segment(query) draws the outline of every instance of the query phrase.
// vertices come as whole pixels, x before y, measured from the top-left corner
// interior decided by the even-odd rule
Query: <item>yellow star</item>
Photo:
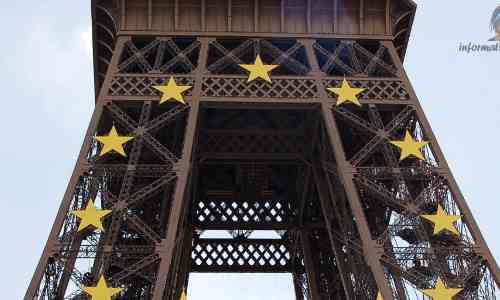
[[[180,300],[187,300],[187,297],[185,289],[184,289],[181,294]]]
[[[162,94],[160,101],[160,105],[161,104],[172,99],[173,99],[183,104],[185,104],[183,96],[182,92],[183,93],[193,87],[191,86],[187,86],[177,85],[176,81],[175,81],[174,77],[170,77],[168,84],[161,86],[156,85],[151,87],[161,92]]]
[[[258,78],[260,78],[270,83],[272,82],[270,77],[268,73],[279,66],[280,65],[267,65],[263,63],[260,57],[260,55],[257,55],[254,64],[239,64],[239,66],[245,69],[250,72],[247,82],[250,82]]]
[[[377,295],[377,296],[376,300],[383,300],[383,298],[381,292],[379,291]]]
[[[436,284],[436,287],[433,289],[426,289],[422,290],[424,294],[425,294],[430,297],[434,300],[452,300],[454,296],[461,292],[463,290],[459,288],[446,288],[443,282],[439,277]]]
[[[90,295],[91,296],[91,300],[111,300],[113,295],[120,293],[122,289],[120,288],[110,288],[108,287],[105,279],[104,276],[101,276],[96,287],[83,287],[83,291]]]
[[[87,204],[85,210],[81,210],[73,211],[70,213],[81,219],[80,224],[77,231],[80,231],[91,225],[99,229],[104,230],[101,220],[101,218],[111,213],[111,210],[102,210],[98,211],[95,206],[91,198]]]
[[[114,150],[116,152],[122,155],[122,156],[126,156],[123,146],[125,143],[135,138],[131,136],[120,136],[116,129],[114,125],[107,136],[97,136],[96,139],[104,145],[99,155],[102,156],[107,153]]]
[[[439,234],[442,230],[447,230],[454,234],[459,235],[458,231],[454,225],[454,222],[458,221],[462,217],[459,215],[448,215],[444,210],[440,204],[438,204],[437,212],[433,215],[421,215],[421,217],[434,223],[434,235]]]
[[[348,81],[344,78],[342,82],[342,84],[340,88],[330,87],[326,89],[329,91],[335,93],[338,97],[337,101],[336,106],[338,106],[345,102],[351,102],[357,106],[361,106],[361,105],[357,97],[357,95],[361,93],[365,90],[367,89],[363,88],[354,88],[349,85]]]
[[[401,149],[401,153],[400,160],[401,161],[408,157],[412,155],[416,157],[421,160],[425,160],[425,159],[420,150],[420,148],[421,148],[428,144],[430,142],[423,141],[421,142],[414,140],[409,131],[406,131],[405,136],[403,141],[390,141],[390,143],[400,148]]]

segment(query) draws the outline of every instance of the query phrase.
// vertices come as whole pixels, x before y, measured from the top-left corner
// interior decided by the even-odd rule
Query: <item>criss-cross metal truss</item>
[[[88,299],[81,287],[94,285],[102,274],[110,285],[124,289],[115,299],[177,299],[187,285],[190,272],[286,272],[292,274],[297,299],[375,299],[379,290],[385,299],[423,299],[422,289],[432,288],[439,276],[448,286],[464,288],[455,299],[496,299],[500,280],[500,272],[452,175],[402,66],[400,49],[393,41],[337,38],[164,36],[156,37],[119,35],[116,39],[106,72],[99,87],[98,100],[75,168],[44,251],[24,299]],[[90,199],[113,212],[103,219],[105,231],[77,230],[80,221],[69,212],[84,208]],[[434,212],[438,203],[449,213],[463,215],[457,226],[460,235],[445,234],[433,235],[433,227],[418,216]],[[101,147],[93,137],[107,133],[113,124],[120,132],[136,138],[125,146],[127,157],[115,155],[98,156]],[[399,151],[388,142],[402,139],[406,131],[431,143],[423,149],[425,161],[411,158],[399,162]],[[186,105],[169,102],[159,104],[159,93],[151,86],[165,83],[171,75],[180,83],[194,86],[186,95]],[[237,64],[252,63],[258,53],[266,63],[281,65],[273,72],[272,85],[261,81],[246,82],[246,74]],[[353,86],[367,89],[360,95],[361,107],[350,105],[336,106],[335,96],[326,91],[326,87],[339,86],[344,78]],[[226,230],[232,238],[206,238],[203,233],[212,230]],[[276,231],[278,238],[252,238],[252,231]]]

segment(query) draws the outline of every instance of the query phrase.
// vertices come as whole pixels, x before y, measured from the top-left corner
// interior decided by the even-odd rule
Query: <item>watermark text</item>
[[[472,52],[496,52],[500,51],[500,44],[499,42],[492,44],[494,43],[486,44],[481,44],[470,42],[468,43],[460,43],[458,48],[459,52],[471,53]]]

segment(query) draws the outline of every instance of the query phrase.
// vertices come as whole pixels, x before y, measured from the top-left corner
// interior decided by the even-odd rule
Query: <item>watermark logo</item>
[[[500,5],[493,12],[490,21],[490,30],[496,35],[488,40],[488,43],[473,43],[475,42],[461,43],[459,45],[459,52],[464,52],[468,53],[475,52],[500,52]]]
[[[491,30],[494,31],[496,35],[490,39],[488,40],[491,41],[500,41],[500,6],[498,6],[494,11],[491,18],[490,25]]]

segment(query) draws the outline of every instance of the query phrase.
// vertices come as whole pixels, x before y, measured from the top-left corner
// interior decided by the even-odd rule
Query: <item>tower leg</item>
[[[171,268],[175,245],[178,241],[178,229],[187,188],[188,178],[191,172],[193,147],[195,142],[196,130],[198,123],[198,117],[200,106],[199,98],[201,93],[202,75],[203,74],[208,53],[208,46],[209,40],[204,37],[201,41],[200,55],[199,60],[198,67],[195,73],[196,77],[192,100],[186,127],[182,157],[177,166],[178,176],[170,214],[166,231],[166,237],[159,247],[159,251],[161,260],[159,266],[152,300],[162,300],[165,292],[168,273]]]
[[[180,293],[185,289],[187,293],[187,290],[190,270],[191,268],[191,258],[193,234],[191,227],[189,227],[186,230],[185,239],[183,245],[182,255],[182,259],[178,273],[179,273],[179,281],[177,285],[178,287],[176,290]]]
[[[380,254],[383,252],[372,238],[367,220],[362,208],[361,201],[353,181],[353,176],[351,167],[346,159],[340,138],[339,132],[335,124],[336,124],[328,103],[322,103],[321,107],[326,129],[334,154],[338,168],[338,174],[344,184],[344,186],[349,204],[356,221],[356,226],[362,241],[363,253],[366,262],[371,270],[378,287],[384,299],[388,300],[393,298],[392,290],[387,282],[384,270],[380,261]]]
[[[58,251],[58,238],[66,218],[71,208],[71,204],[75,193],[75,188],[84,172],[84,166],[86,162],[86,157],[92,145],[93,137],[102,114],[105,104],[102,100],[107,92],[111,83],[112,75],[117,69],[118,61],[128,38],[124,37],[119,37],[115,45],[115,50],[105,79],[100,91],[97,102],[88,127],[85,136],[76,164],[64,195],[53,225],[41,257],[38,263],[34,274],[31,280],[26,293],[24,299],[34,299],[41,283],[43,276],[48,266],[50,258]],[[78,241],[75,239],[72,242],[75,246]],[[72,264],[71,259],[66,264]],[[69,269],[71,266],[68,265],[65,269]]]
[[[335,197],[328,189],[325,175],[323,169],[319,167],[319,162],[315,162],[312,167],[319,199],[323,213],[331,247],[337,261],[337,266],[344,290],[346,299],[354,299],[351,278],[349,278],[349,270],[343,260],[344,256],[341,250],[339,251],[338,243],[335,239],[332,231],[335,225],[333,223],[331,213],[336,212],[336,220],[342,220],[341,214],[335,206]]]
[[[385,300],[389,300],[393,299],[392,291],[386,279],[383,267],[379,259],[383,250],[373,251],[379,248],[374,240],[372,239],[369,227],[361,205],[361,201],[358,194],[353,181],[353,176],[351,167],[346,159],[339,132],[335,122],[334,117],[330,108],[332,104],[329,103],[326,91],[320,87],[318,92],[321,96],[321,111],[330,145],[331,145],[337,166],[340,179],[344,186],[348,202],[356,222],[356,226],[361,238],[364,257],[367,264],[371,270],[378,287],[382,294]],[[314,40],[303,40],[307,56],[311,66],[312,73],[319,85],[322,78],[322,74],[313,47]]]
[[[166,284],[174,253],[175,246],[179,242],[178,237],[178,228],[187,186],[188,178],[191,166],[191,156],[195,137],[196,127],[198,120],[199,103],[195,101],[189,105],[191,106],[188,119],[184,143],[183,155],[176,168],[179,171],[170,215],[168,219],[168,225],[166,229],[166,237],[159,246],[160,260],[153,296],[153,300],[162,300],[165,290]]]
[[[293,273],[293,280],[295,295],[296,300],[308,300],[304,298],[301,281],[300,282],[299,274],[295,273]]]
[[[435,153],[436,158],[441,166],[445,171],[448,184],[450,190],[458,207],[463,215],[463,219],[466,223],[470,231],[473,238],[477,244],[476,246],[480,249],[481,254],[486,260],[492,275],[496,282],[500,282],[500,269],[491,252],[467,203],[453,175],[452,175],[448,164],[441,149],[438,144],[431,127],[409,80],[402,63],[393,44],[392,43],[384,42],[398,70],[400,76],[407,85],[412,103],[415,107],[418,118],[429,140],[435,141],[432,146]]]

